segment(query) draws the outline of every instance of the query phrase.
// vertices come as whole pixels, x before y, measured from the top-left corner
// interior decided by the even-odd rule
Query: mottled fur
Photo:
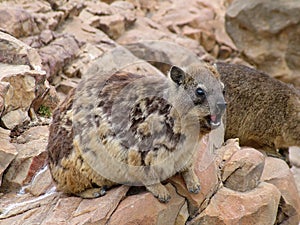
[[[123,179],[122,183],[132,184],[130,179],[136,174],[131,174],[113,161],[133,166],[151,166],[163,163],[168,159],[168,164],[162,166],[161,177],[181,171],[189,191],[196,193],[201,189],[193,168],[193,155],[196,150],[200,139],[214,128],[218,126],[225,107],[225,103],[222,94],[222,85],[219,81],[219,73],[212,67],[203,63],[188,67],[185,72],[176,66],[171,69],[170,78],[155,76],[147,76],[121,72],[108,75],[95,76],[86,81],[80,83],[77,89],[72,91],[61,105],[55,111],[50,129],[49,142],[48,146],[50,171],[60,190],[87,198],[97,197],[105,193],[104,189],[117,183],[104,177],[103,165],[105,165],[105,171],[114,171]],[[162,202],[167,202],[170,198],[168,191],[161,183],[145,183],[146,176],[141,182]],[[194,91],[201,88],[198,94]]]
[[[275,79],[263,73],[245,66],[222,63],[217,63],[217,69],[221,75],[221,79],[225,86],[225,98],[228,104],[226,115],[226,128],[225,137],[226,139],[238,137],[241,145],[250,146],[266,151],[269,155],[278,155],[277,150],[291,146],[300,146],[300,92],[291,86]]]

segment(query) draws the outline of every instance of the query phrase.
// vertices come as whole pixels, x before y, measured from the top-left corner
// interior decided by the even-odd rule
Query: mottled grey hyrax
[[[279,156],[277,151],[280,149],[285,149],[291,146],[300,146],[300,92],[292,86],[275,79],[264,73],[250,68],[246,66],[222,63],[217,63],[217,67],[218,71],[221,75],[221,79],[225,86],[225,98],[228,104],[226,115],[226,125],[225,138],[239,138],[240,144],[263,150],[270,155]]]
[[[49,143],[47,148],[49,153],[49,165],[52,176],[59,190],[86,198],[93,198],[105,194],[105,189],[122,182],[129,185],[139,179],[136,174],[129,174],[125,165],[143,168],[145,176],[140,177],[142,184],[162,202],[167,202],[170,198],[169,192],[160,182],[179,172],[183,175],[188,191],[197,194],[200,190],[200,183],[194,171],[194,154],[199,148],[199,141],[203,136],[220,125],[226,105],[222,94],[223,86],[219,79],[219,74],[214,67],[204,63],[200,62],[184,68],[172,66],[167,77],[156,75],[141,75],[125,72],[116,72],[112,74],[100,74],[80,83],[76,90],[71,91],[65,100],[53,113],[53,119],[50,129]],[[157,165],[159,169],[155,171],[162,180],[155,183],[147,180],[149,171]],[[120,176],[114,180],[116,174]],[[152,180],[151,173],[148,180]]]

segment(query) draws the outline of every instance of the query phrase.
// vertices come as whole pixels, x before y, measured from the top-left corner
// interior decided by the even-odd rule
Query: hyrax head
[[[201,132],[207,132],[220,126],[223,114],[226,108],[226,103],[223,95],[224,85],[220,80],[220,76],[214,67],[208,64],[204,63],[196,63],[198,64],[193,64],[183,69],[176,66],[172,66],[169,72],[169,77],[174,83],[175,88],[175,92],[181,92],[180,96],[185,96],[177,100],[182,101],[186,101],[188,98],[190,103],[187,107],[194,117],[197,118],[197,122],[199,122],[201,128]]]

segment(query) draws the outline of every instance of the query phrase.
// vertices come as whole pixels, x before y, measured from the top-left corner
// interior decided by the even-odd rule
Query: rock
[[[64,66],[70,62],[76,57],[81,45],[76,39],[73,35],[60,35],[48,45],[41,48],[38,51],[41,56],[43,68],[46,71],[48,80],[52,82],[58,74],[60,72],[63,70]]]
[[[189,216],[187,203],[185,201],[185,203],[181,208],[178,214],[174,225],[181,225],[186,224],[187,219],[188,221]]]
[[[178,36],[166,29],[161,25],[145,17],[137,17],[137,19],[133,26],[129,29],[125,31],[125,32],[121,37],[116,40],[118,44],[124,45],[134,43],[147,41],[152,40],[166,41],[180,45],[188,49],[198,56],[202,56],[206,53],[204,49],[200,46],[198,42],[186,37]]]
[[[10,84],[7,94],[5,96],[5,113],[16,109],[20,108],[26,111],[29,109],[31,103],[35,97],[35,87],[36,89],[35,81],[36,83],[35,77],[44,75],[36,71],[30,70],[29,66],[21,65],[15,66],[4,64],[0,64],[0,67],[2,72],[0,78],[1,80]]]
[[[107,224],[110,217],[115,211],[119,205],[121,200],[123,200],[129,188],[128,186],[121,186],[113,189],[108,191],[106,195],[100,198],[91,200],[82,200],[77,209],[73,211],[72,216],[73,217],[69,224]],[[121,224],[125,224],[127,220],[122,220]]]
[[[54,224],[66,225],[72,216],[73,212],[77,209],[79,205],[82,201],[82,199],[78,197],[63,197],[59,199],[51,210],[41,221],[40,219],[41,224],[46,225],[56,225]],[[91,202],[93,201],[92,199]]]
[[[6,82],[0,82],[0,118],[5,108],[5,95],[7,94],[10,84]]]
[[[151,74],[155,75],[164,76],[161,72],[154,67],[147,63],[137,58],[132,54],[124,47],[118,46],[109,51],[104,54],[99,58],[93,61],[90,67],[84,75],[83,78],[87,80],[90,76],[94,76],[96,74],[101,75],[105,75],[109,76],[115,71],[121,70],[130,72],[135,73],[140,73]]]
[[[294,177],[298,192],[298,193],[300,197],[300,168],[298,167],[293,166],[291,169],[290,169]]]
[[[277,215],[277,224],[289,224],[293,225],[293,224],[297,225],[300,220],[300,199],[294,178],[287,164],[283,160],[271,157],[267,157],[265,164],[265,168],[262,175],[261,179],[265,182],[271,183],[278,188],[281,193],[281,197]]]
[[[189,225],[205,225],[218,224],[227,225],[231,224],[250,225],[267,225],[274,224],[276,219],[277,209],[280,199],[280,193],[274,185],[263,182],[258,185],[258,187],[250,191],[242,193],[234,191],[225,187],[221,188],[212,198],[209,204],[205,210],[201,212],[202,213],[187,224]]]
[[[0,208],[0,217],[1,225],[8,225],[12,224],[16,225],[31,224],[40,224],[48,216],[49,212],[59,199],[59,194],[57,193],[51,192],[39,197],[33,197],[28,194],[21,194],[12,196],[10,195],[5,195],[1,197]]]
[[[195,171],[200,181],[200,187],[201,185],[200,193],[196,194],[191,193],[186,189],[186,185],[181,176],[178,175],[170,178],[170,182],[175,186],[178,193],[186,198],[188,203],[188,207],[189,215],[193,217],[206,207],[207,203],[219,186],[218,173],[216,166],[213,159],[214,155],[212,155],[207,146],[208,143],[202,142],[199,150],[196,159]]]
[[[125,31],[125,18],[120,15],[116,14],[114,15],[100,17],[99,22],[95,27],[98,28],[104,32],[111,38],[114,40],[115,40],[121,36]]]
[[[178,214],[185,202],[183,198],[176,194],[175,190],[176,189],[169,184],[165,186],[170,192],[171,196],[171,200],[167,204],[161,203],[149,192],[136,195],[129,196],[122,201],[117,208],[111,217],[107,224],[109,225],[120,224],[126,225],[133,224],[141,224],[145,225],[160,224],[162,225],[167,224],[175,224],[176,219]]]
[[[10,139],[9,135],[10,133],[9,131],[2,128],[0,128],[0,140],[1,144],[0,151],[0,186],[1,188],[2,181],[2,177],[3,173],[14,159],[18,153],[14,145],[10,143]]]
[[[27,112],[21,109],[16,109],[18,110],[14,110],[10,111],[3,116],[1,117],[1,121],[4,127],[5,127],[11,130],[17,126],[22,124],[27,123],[31,120],[30,119]]]
[[[3,179],[3,185],[7,188],[13,189],[14,188],[18,188],[29,183],[37,172],[45,165],[47,156],[46,148],[48,141],[48,128],[49,127],[45,126],[31,128],[25,132],[21,135],[26,142],[23,144],[14,144],[18,153],[17,157],[14,160],[10,165],[10,166],[5,173]]]
[[[295,147],[290,147],[289,150],[289,160],[292,166],[293,165],[297,167],[300,167],[300,147],[297,147],[293,146]]]
[[[249,1],[237,0],[232,2],[226,13],[226,30],[238,48],[243,54],[246,61],[255,65],[258,69],[284,81],[292,83],[299,87],[300,85],[300,79],[299,75],[300,69],[300,58],[298,53],[300,44],[299,36],[300,34],[300,14],[299,16],[300,5],[300,1],[275,1],[269,0],[261,1],[262,0]]]
[[[40,71],[41,69],[41,59],[36,49],[34,49],[30,47],[24,43],[14,37],[10,35],[0,31],[0,62],[3,63],[17,65],[28,65],[33,69]]]
[[[232,155],[228,161],[226,161],[224,166],[222,170],[222,179],[224,186],[233,190],[243,192],[249,191],[253,189],[257,186],[259,182],[264,168],[264,164],[265,158],[263,154],[256,150],[251,148],[243,148]]]
[[[128,44],[124,46],[133,54],[137,57],[146,61],[153,65],[166,74],[172,65],[186,66],[199,61],[199,57],[191,51],[179,45],[170,42],[162,41],[140,41],[140,42]]]
[[[27,193],[27,192],[33,195],[34,196],[39,196],[46,193],[47,191],[51,191],[49,190],[54,187],[53,179],[52,179],[50,171],[46,165],[44,168],[43,168],[34,175],[31,182],[29,184],[22,188],[23,189],[21,192],[23,191]]]
[[[12,7],[4,3],[0,3],[0,18],[1,30],[17,38],[39,33],[39,29],[32,16],[29,12],[20,7]]]

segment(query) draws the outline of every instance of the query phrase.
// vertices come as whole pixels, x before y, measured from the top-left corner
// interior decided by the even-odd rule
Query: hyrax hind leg
[[[196,194],[200,192],[200,184],[199,179],[195,173],[194,170],[194,166],[192,162],[188,164],[188,165],[185,169],[181,171],[181,173],[186,184],[186,186],[189,192],[194,193]]]
[[[87,189],[79,193],[76,193],[75,195],[82,198],[87,198],[87,199],[100,197],[106,194],[106,188],[104,187],[100,187],[102,188],[93,188]]]

